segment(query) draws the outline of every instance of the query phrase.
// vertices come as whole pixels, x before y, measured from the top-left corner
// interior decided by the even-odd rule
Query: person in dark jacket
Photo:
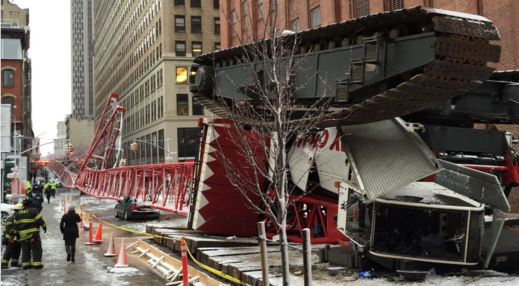
[[[47,186],[48,184],[44,185],[47,187],[44,190],[46,198],[47,198],[48,204],[50,204],[50,200],[52,193],[52,189],[51,191],[50,184],[48,188]]]
[[[77,224],[81,221],[80,216],[76,213],[73,205],[70,205],[67,213],[63,215],[60,224],[60,229],[63,234],[63,238],[65,241],[65,246],[67,254],[67,261],[75,262],[75,250],[76,240],[79,236],[79,232]]]

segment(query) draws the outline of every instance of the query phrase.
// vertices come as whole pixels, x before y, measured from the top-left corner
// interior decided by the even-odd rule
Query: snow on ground
[[[506,286],[519,285],[519,276],[513,276],[495,272],[486,272],[478,276],[441,276],[434,274],[429,275],[423,282],[410,282],[404,281],[396,276],[386,278],[364,279],[359,279],[356,273],[345,274],[333,276],[329,274],[324,270],[314,272],[314,284],[322,286],[352,285],[367,286],[377,286],[379,285],[388,286],[392,285],[419,286],[431,285],[436,286],[460,286],[469,284],[479,286]],[[83,196],[81,200],[84,206],[85,210],[95,212],[99,218],[111,222],[116,222],[117,225],[134,230],[145,231],[146,224],[161,225],[169,227],[180,227],[185,225],[185,220],[171,215],[165,212],[161,212],[161,219],[157,220],[133,221],[126,221],[114,218],[113,210],[117,201]],[[139,270],[134,268],[128,268],[118,269],[109,267],[104,269],[115,276],[139,276]],[[293,285],[303,285],[303,276],[297,276],[291,281]],[[274,284],[281,281],[280,276],[279,279],[275,278],[271,281]],[[22,284],[4,284],[7,285],[24,285]],[[133,269],[137,270],[136,273]],[[491,275],[491,277],[486,276]]]
[[[144,274],[139,269],[132,267],[123,268],[107,267],[107,272],[110,273],[114,274],[119,277],[122,276],[141,276]]]

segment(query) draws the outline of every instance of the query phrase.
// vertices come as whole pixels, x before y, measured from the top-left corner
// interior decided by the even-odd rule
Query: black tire
[[[117,209],[114,210],[115,218],[118,218],[118,214]]]
[[[6,212],[1,212],[1,218],[2,224],[5,223],[5,222],[9,216],[10,215]]]

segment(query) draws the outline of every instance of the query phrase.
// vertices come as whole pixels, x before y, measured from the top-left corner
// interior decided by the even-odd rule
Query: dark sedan
[[[117,205],[115,207],[115,218],[122,218],[126,220],[133,219],[158,219],[160,215],[160,212],[145,205],[137,202],[133,199],[126,198],[123,200],[119,200]]]

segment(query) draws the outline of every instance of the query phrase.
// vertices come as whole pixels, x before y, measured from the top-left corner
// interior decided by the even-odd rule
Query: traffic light
[[[73,151],[72,144],[68,143],[64,145],[64,151],[68,153],[69,153]]]

